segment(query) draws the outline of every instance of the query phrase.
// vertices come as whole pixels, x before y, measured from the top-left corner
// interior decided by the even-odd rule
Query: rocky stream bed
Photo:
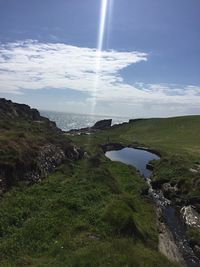
[[[110,144],[103,147],[106,156],[111,160],[123,162],[123,163],[132,165],[138,169],[140,173],[146,180],[149,187],[148,196],[152,199],[156,206],[158,230],[159,230],[159,251],[169,258],[171,260],[178,263],[183,266],[194,267],[200,267],[200,249],[197,245],[193,247],[187,237],[186,233],[187,229],[191,227],[200,228],[200,215],[191,205],[185,206],[174,206],[171,201],[164,196],[162,189],[153,189],[151,182],[151,177],[153,170],[153,166],[148,162],[151,160],[157,160],[160,158],[150,150],[143,148],[125,148],[118,144]],[[167,183],[162,186],[166,190],[175,190],[177,189]],[[115,150],[106,151],[112,147]],[[137,162],[139,158],[141,162]],[[142,153],[144,158],[142,160]],[[140,155],[138,157],[138,151]]]

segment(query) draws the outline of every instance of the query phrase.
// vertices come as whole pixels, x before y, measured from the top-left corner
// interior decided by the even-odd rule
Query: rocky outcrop
[[[0,98],[0,120],[26,120],[33,121],[37,123],[43,123],[48,124],[48,127],[52,128],[58,132],[62,132],[58,127],[57,129],[56,123],[40,115],[39,111],[37,109],[31,108],[27,105],[25,104],[21,104],[15,103],[10,100],[7,100],[3,98]]]
[[[112,119],[104,119],[106,120],[101,120],[96,122],[94,125],[93,127],[92,125],[92,129],[103,130],[110,128],[112,124]]]
[[[10,163],[0,164],[0,195],[7,191],[8,189],[18,181],[23,181],[27,184],[33,184],[40,181],[46,177],[58,167],[66,158],[73,161],[80,159],[84,156],[84,152],[79,148],[71,144],[66,147],[66,146],[61,147],[57,145],[53,144],[47,144],[40,147],[36,156],[29,160],[25,162],[18,161],[13,164]]]
[[[188,206],[186,206],[182,207],[180,212],[183,220],[184,222],[187,226],[196,228],[200,229],[200,214],[190,205]]]
[[[158,250],[163,254],[170,260],[178,263],[182,265],[180,266],[186,266],[186,264],[180,251],[179,250],[179,249],[175,242],[174,238],[172,234],[165,223],[163,221],[159,220],[158,224],[159,234],[159,241]]]
[[[0,129],[1,133],[0,146],[0,194],[2,194],[19,181],[24,181],[29,184],[36,182],[44,178],[50,173],[66,159],[71,160],[76,160],[83,157],[84,152],[73,144],[72,142],[65,137],[60,129],[56,127],[56,124],[48,119],[41,116],[37,110],[33,109],[26,105],[14,103],[11,101],[4,99],[0,99]]]
[[[114,126],[111,126],[112,122],[112,119],[108,119],[106,120],[102,120],[98,121],[91,127],[87,127],[79,129],[73,129],[69,131],[65,132],[68,135],[78,135],[85,134],[90,135],[88,134],[94,133],[99,130],[106,130]]]
[[[37,121],[43,119],[40,115],[40,113],[35,109],[30,108],[28,105],[22,104],[13,103],[12,101],[4,99],[5,98],[0,98],[0,119],[8,119],[23,118]]]
[[[49,173],[50,173],[55,170],[55,168],[61,164],[65,158],[65,154],[63,150],[55,145],[50,144],[42,147],[41,148],[37,157],[34,162],[35,168],[24,175],[24,180],[28,182],[29,183],[34,183],[43,178],[47,177]]]

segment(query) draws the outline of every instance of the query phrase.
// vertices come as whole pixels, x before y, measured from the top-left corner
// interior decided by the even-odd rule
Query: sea
[[[126,117],[122,117],[102,115],[91,115],[83,114],[67,113],[63,112],[45,111],[41,111],[40,109],[40,114],[43,116],[48,118],[56,123],[57,127],[65,131],[68,131],[72,129],[78,129],[93,126],[97,121],[105,119],[112,119],[112,125],[115,124],[119,124],[124,122],[128,122],[130,118]]]

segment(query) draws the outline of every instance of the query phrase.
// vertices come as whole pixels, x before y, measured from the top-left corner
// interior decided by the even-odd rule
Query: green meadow
[[[88,152],[83,159],[77,161],[67,160],[50,175],[39,183],[29,186],[21,182],[17,184],[1,198],[0,205],[0,266],[24,266],[41,267],[45,266],[60,267],[64,266],[75,267],[115,266],[152,267],[168,267],[179,266],[169,261],[165,256],[158,252],[158,235],[155,208],[151,201],[145,194],[147,187],[145,182],[134,168],[118,162],[112,162],[105,157],[100,145],[108,142],[113,143],[120,143],[124,145],[141,145],[158,151],[162,155],[161,160],[154,162],[154,181],[178,183],[179,193],[178,198],[175,194],[169,196],[175,203],[191,201],[198,201],[200,194],[200,173],[190,171],[196,169],[200,163],[200,116],[190,116],[165,119],[147,119],[134,122],[111,129],[97,132],[93,134],[67,137]],[[189,233],[193,238],[195,242],[199,242],[199,234],[193,228]],[[1,132],[1,138],[11,138]],[[36,135],[30,135],[37,139]]]

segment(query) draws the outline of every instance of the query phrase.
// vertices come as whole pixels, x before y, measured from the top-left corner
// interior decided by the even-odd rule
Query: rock
[[[39,170],[40,174],[41,177],[45,177],[51,172],[59,165],[61,164],[65,157],[65,153],[64,152],[61,148],[51,144],[50,144],[43,147],[42,147],[36,160],[37,164],[36,163],[37,167],[35,167]]]
[[[178,263],[182,266],[186,266],[186,264],[184,260],[180,250],[176,244],[175,240],[167,225],[163,222],[162,213],[161,209],[157,208],[157,215],[158,219],[157,226],[158,224],[159,237],[158,250],[170,260]]]
[[[42,178],[45,178],[50,173],[58,166],[61,164],[65,157],[65,154],[63,150],[55,145],[50,144],[40,148],[39,154],[35,161],[35,168],[25,174],[24,179],[25,180],[29,183],[34,183],[38,181]]]
[[[200,214],[190,205],[188,206],[184,206],[180,211],[182,218],[186,225],[190,227],[194,227],[200,229]]]
[[[92,128],[87,127],[86,128],[76,129],[72,129],[68,131],[65,131],[65,134],[71,136],[73,136],[85,134],[90,134],[90,132],[95,132],[95,130],[90,129]]]
[[[191,168],[189,170],[193,173],[198,173],[199,171],[195,169]]]
[[[5,146],[2,141],[0,162],[0,194],[2,194],[19,181],[22,180],[29,184],[39,181],[46,176],[62,163],[65,158],[72,160],[77,160],[84,156],[84,151],[77,147],[70,141],[66,138],[61,130],[57,128],[55,123],[44,117],[40,116],[40,113],[35,109],[31,109],[28,105],[13,103],[12,101],[0,98],[0,116],[2,135],[2,140],[6,140]],[[18,134],[18,129],[21,132]]]
[[[162,190],[164,194],[167,193],[176,193],[178,190],[176,183],[173,187],[170,183],[164,183],[162,186]]]
[[[196,174],[200,173],[200,165],[198,164],[194,164],[194,166],[188,170],[190,171],[195,174]]]
[[[0,117],[1,119],[5,119],[24,118],[34,120],[40,120],[44,117],[41,117],[39,112],[35,109],[31,109],[28,105],[22,104],[13,103],[12,101],[4,99],[5,98],[0,98]]]
[[[107,119],[105,120],[101,120],[95,123],[94,126],[90,127],[93,129],[103,130],[106,129],[110,128],[112,123],[112,119]]]
[[[14,120],[18,119],[23,120],[33,121],[36,123],[43,123],[48,125],[48,127],[53,129],[58,132],[62,132],[58,127],[57,129],[56,123],[51,121],[47,118],[44,117],[40,115],[39,111],[37,109],[31,108],[27,105],[23,104],[13,103],[12,101],[4,99],[5,98],[0,98],[0,119],[3,120]]]
[[[79,129],[72,129],[68,131],[65,132],[65,134],[70,136],[83,135],[91,135],[89,134],[94,133],[99,130],[105,130],[110,128],[114,126],[111,126],[112,122],[112,119],[108,119],[106,120],[102,120],[98,121],[91,127],[87,127]]]

